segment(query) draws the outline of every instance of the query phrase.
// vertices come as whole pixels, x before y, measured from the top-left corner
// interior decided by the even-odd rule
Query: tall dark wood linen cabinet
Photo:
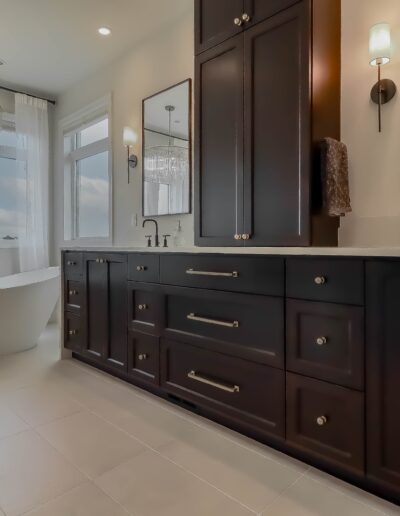
[[[329,136],[340,140],[340,45],[341,21],[340,0],[195,0],[196,75],[195,88],[196,116],[195,167],[196,244],[202,246],[284,246],[337,245],[338,219],[321,215],[320,177],[318,151],[320,139]]]

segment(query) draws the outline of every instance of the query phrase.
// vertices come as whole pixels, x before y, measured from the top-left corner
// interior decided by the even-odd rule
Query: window
[[[3,112],[0,115],[0,247],[10,246],[18,237],[23,219],[19,212],[22,207],[22,203],[25,190],[25,178],[22,173],[21,167],[17,167],[16,154],[16,146],[17,140],[15,130],[15,115]]]
[[[103,99],[85,110],[70,117],[61,122],[64,148],[64,240],[111,241],[112,213],[111,199],[112,179],[111,167],[110,110],[110,103],[108,99]]]

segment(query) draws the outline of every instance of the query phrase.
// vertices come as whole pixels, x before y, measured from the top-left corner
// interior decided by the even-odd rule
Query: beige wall
[[[342,138],[349,148],[351,191],[353,214],[347,217],[342,223],[340,238],[342,245],[355,246],[400,246],[400,96],[398,95],[387,105],[383,107],[383,132],[379,134],[377,128],[377,106],[370,101],[370,89],[377,79],[377,70],[369,65],[368,40],[370,27],[376,23],[386,21],[392,25],[393,49],[393,58],[391,63],[382,68],[383,77],[394,79],[400,89],[400,0],[342,0]]]
[[[112,122],[114,191],[114,244],[122,246],[145,245],[145,232],[141,227],[142,218],[141,149],[141,140],[135,150],[139,157],[139,167],[131,173],[133,179],[128,186],[127,181],[126,149],[122,142],[122,132],[125,125],[133,127],[141,136],[141,121],[142,99],[187,78],[193,78],[194,70],[193,21],[192,2],[188,2],[188,12],[175,23],[162,32],[150,35],[148,39],[108,67],[100,71],[69,90],[59,98],[55,117],[58,120],[78,110],[93,101],[111,92],[113,97],[113,118]],[[193,245],[193,215],[185,215],[180,217],[159,218],[160,233],[172,234],[180,218],[185,234],[186,244]],[[62,174],[58,162],[60,157],[56,156],[55,209],[56,239],[55,244],[57,249],[63,234],[62,215]],[[138,216],[138,228],[131,223]]]

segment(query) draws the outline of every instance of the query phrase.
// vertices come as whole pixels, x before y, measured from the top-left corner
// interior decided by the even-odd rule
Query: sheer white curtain
[[[18,211],[22,219],[20,222],[19,249],[20,272],[48,267],[49,263],[48,238],[49,214],[49,143],[48,110],[47,102],[21,94],[15,94],[15,114],[17,141],[17,181],[23,191],[19,194],[20,204]]]

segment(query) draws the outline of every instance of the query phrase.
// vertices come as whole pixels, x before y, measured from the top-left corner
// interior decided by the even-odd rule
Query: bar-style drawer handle
[[[76,330],[71,330],[68,332],[70,336],[76,336],[78,333],[78,331]]]
[[[197,322],[213,325],[231,328],[238,328],[239,326],[239,322],[237,321],[226,321],[207,318],[199,316],[193,313],[191,313],[187,315],[187,319]]]
[[[240,274],[236,271],[224,273],[224,272],[199,271],[192,269],[188,269],[187,271],[186,269],[186,274],[191,275],[203,276],[220,277],[225,277],[238,278]]]
[[[213,381],[209,379],[199,375],[194,371],[190,371],[187,375],[189,379],[214,387],[225,392],[232,393],[239,393],[240,391],[240,387],[236,385],[232,386],[217,382]]]

